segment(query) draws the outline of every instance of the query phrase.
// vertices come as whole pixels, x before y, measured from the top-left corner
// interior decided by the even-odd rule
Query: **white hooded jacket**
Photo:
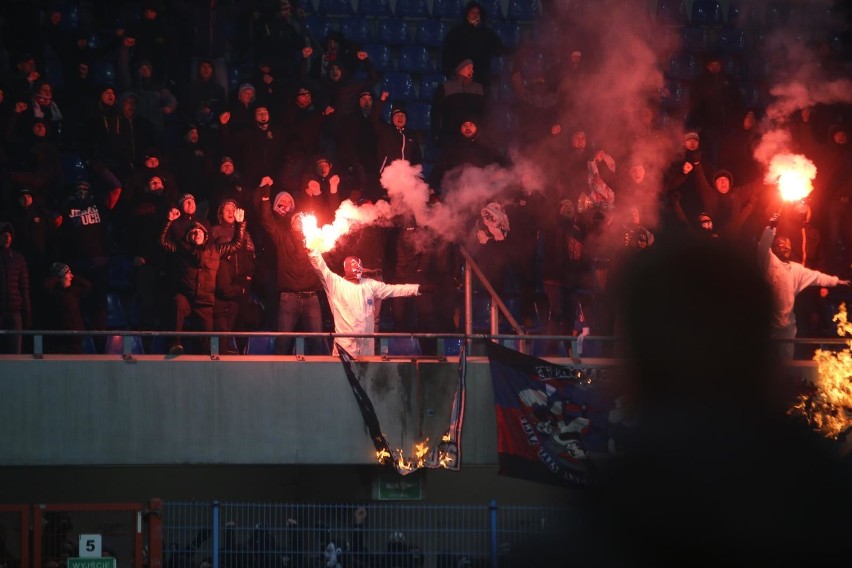
[[[378,300],[393,297],[413,296],[419,293],[419,284],[388,284],[369,278],[360,278],[359,283],[354,283],[331,271],[318,251],[311,250],[308,255],[311,263],[318,274],[327,295],[334,319],[336,333],[368,334],[375,331],[374,309]],[[353,357],[363,355],[367,356],[374,355],[374,340],[370,338],[336,338],[334,353],[338,353],[335,346],[339,345]]]

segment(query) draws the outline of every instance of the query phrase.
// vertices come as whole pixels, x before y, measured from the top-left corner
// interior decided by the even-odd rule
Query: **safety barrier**
[[[403,503],[342,504],[187,502],[170,502],[163,503],[164,567],[171,568],[208,565],[214,568],[355,566],[400,567],[524,566],[523,561],[540,542],[557,542],[566,535],[567,511],[556,507],[500,506],[494,501],[483,505],[432,505]]]

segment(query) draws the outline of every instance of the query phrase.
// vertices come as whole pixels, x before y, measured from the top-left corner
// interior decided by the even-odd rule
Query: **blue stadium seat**
[[[79,30],[80,22],[80,11],[78,2],[70,1],[57,2],[52,5],[52,9],[59,12],[61,16],[59,27],[63,32],[70,33],[75,33]]]
[[[392,337],[388,338],[387,351],[387,355],[422,355],[422,352],[418,338],[408,338]]]
[[[490,60],[491,66],[491,72],[493,76],[510,75],[512,70],[511,67],[512,63],[509,57],[505,55],[493,55]],[[532,72],[528,67],[525,71]]]
[[[389,46],[383,44],[372,43],[364,45],[364,50],[367,51],[375,69],[381,72],[389,71],[394,69],[394,65],[391,52]]]
[[[430,16],[429,8],[426,0],[396,0],[395,11],[395,15],[399,17],[415,19],[424,18],[429,18]]]
[[[491,90],[491,97],[493,100],[505,103],[513,103],[516,99],[516,95],[511,82],[511,76],[505,75],[496,78]]]
[[[116,68],[114,63],[110,61],[99,61],[94,63],[91,69],[93,79],[95,84],[102,85],[107,85],[115,87],[116,83]]]
[[[109,286],[111,290],[118,291],[132,290],[135,287],[133,257],[126,255],[117,255],[110,257],[109,274]]]
[[[505,46],[511,49],[517,48],[520,43],[522,36],[522,30],[519,23],[510,21],[505,21],[503,22],[495,22],[492,27]]]
[[[122,297],[118,292],[107,292],[107,327],[110,329],[125,329],[128,324],[127,314]]]
[[[422,74],[420,78],[419,89],[419,99],[425,101],[432,101],[434,98],[434,94],[437,89],[446,79],[445,75],[438,72],[432,73]]]
[[[500,101],[494,104],[489,112],[494,124],[495,128],[502,132],[512,132],[518,127],[518,119],[516,111],[514,109],[514,104],[510,102]]]
[[[341,17],[354,15],[355,11],[351,0],[319,0],[318,7],[318,11],[320,14]]]
[[[419,74],[432,72],[435,70],[433,60],[426,46],[418,45],[407,45],[401,47],[399,58],[399,70]]]
[[[417,100],[417,95],[412,77],[409,73],[401,71],[389,71],[384,73],[381,87],[381,91],[385,91],[389,93],[389,99],[394,102],[401,101],[407,102]]]
[[[448,23],[440,20],[427,20],[418,21],[415,33],[415,43],[429,47],[433,47],[437,48],[441,47],[449,29]]]
[[[429,18],[433,15],[429,11],[429,4],[424,0],[396,0],[396,8],[394,8],[394,14],[399,18],[417,19],[424,18]]]
[[[700,70],[700,66],[695,56],[686,52],[677,52],[669,58],[668,65],[665,74],[669,77],[679,80],[690,80],[696,77]]]
[[[60,152],[60,159],[63,181],[64,185],[70,185],[77,181],[84,179],[88,179],[88,170],[81,156],[77,153],[66,151]]]
[[[699,54],[705,53],[713,50],[714,36],[709,27],[693,26],[684,26],[681,30],[681,45],[683,49],[689,52]]]
[[[372,21],[366,18],[361,18],[354,17],[343,19],[340,23],[339,30],[346,39],[363,45],[373,41],[372,25]]]
[[[491,298],[488,294],[475,293],[472,297],[472,324],[474,330],[490,330],[490,318]]]
[[[446,20],[461,21],[463,16],[463,9],[464,5],[463,0],[433,0],[432,13],[433,18]]]
[[[428,131],[431,127],[431,103],[423,101],[416,101],[406,105],[406,111],[408,119],[407,127],[416,131]]]
[[[457,356],[459,355],[464,344],[464,339],[460,338],[446,338],[444,341],[444,355],[453,355]]]
[[[44,61],[44,71],[46,80],[50,83],[53,89],[61,89],[64,85],[64,73],[62,64],[58,58],[54,57],[50,57]]]
[[[124,336],[118,335],[112,335],[107,337],[104,350],[105,354],[114,355],[122,355],[124,352]],[[130,354],[144,354],[144,350],[140,335],[136,335],[127,336],[131,343]]]
[[[749,5],[739,0],[730,0],[726,16],[726,21],[727,25],[745,24],[749,18],[749,14],[753,8]]]
[[[663,25],[680,26],[689,24],[684,0],[658,0],[656,8],[656,22]]]
[[[270,336],[250,336],[247,343],[246,351],[246,355],[271,355],[275,354],[275,338]]]
[[[494,23],[504,19],[504,15],[501,0],[478,0],[484,10],[486,15],[486,23],[489,22]]]
[[[728,27],[726,27],[721,30],[719,37],[719,47],[723,52],[735,54],[744,53],[746,46],[746,35],[744,30]]]
[[[305,26],[310,34],[317,41],[323,41],[334,28],[334,22],[330,19],[324,16],[316,14],[310,14],[305,19]]]
[[[386,104],[382,106],[380,117],[385,123],[390,123],[391,112],[395,106],[390,104]],[[383,307],[382,311],[383,315],[385,311],[384,306],[387,304],[383,303]]]
[[[677,108],[684,104],[687,100],[686,95],[687,92],[683,85],[680,81],[671,79],[665,79],[663,87],[659,90],[661,106],[665,109]]]
[[[506,15],[506,19],[510,21],[532,21],[538,19],[541,14],[541,8],[538,0],[508,0]]]
[[[357,14],[363,17],[384,18],[392,15],[391,4],[390,0],[358,0],[357,5]]]
[[[93,354],[97,354],[97,349],[94,342],[93,336],[89,335],[85,335],[83,338],[83,353],[89,355]]]
[[[411,40],[407,21],[401,18],[394,18],[390,17],[380,19],[377,24],[376,37],[378,43],[382,43],[391,46],[399,46],[410,43]]]
[[[694,0],[692,7],[692,24],[696,26],[701,26],[712,27],[721,26],[724,22],[721,5],[718,1],[712,0]]]

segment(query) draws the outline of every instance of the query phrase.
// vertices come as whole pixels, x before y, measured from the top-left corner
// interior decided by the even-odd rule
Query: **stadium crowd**
[[[785,27],[718,21],[715,27],[663,21],[640,2],[542,2],[543,18],[513,23],[517,38],[497,31],[508,15],[499,2],[469,2],[444,26],[439,45],[419,50],[428,60],[402,71],[414,33],[398,43],[380,45],[346,36],[351,21],[401,21],[409,31],[437,18],[363,15],[322,14],[323,1],[293,0],[135,2],[15,0],[2,9],[2,56],[0,60],[0,279],[2,329],[222,331],[224,353],[245,352],[245,343],[227,338],[229,331],[332,331],[335,327],[322,283],[305,247],[301,213],[330,224],[342,202],[369,207],[394,194],[384,173],[398,159],[418,168],[429,190],[422,204],[424,211],[453,210],[451,231],[417,208],[397,208],[381,222],[354,226],[323,259],[342,276],[346,257],[361,259],[364,276],[392,284],[421,284],[424,293],[371,305],[377,331],[454,333],[461,329],[459,295],[465,249],[528,331],[555,334],[614,335],[613,286],[625,261],[663,243],[713,238],[757,251],[767,224],[787,242],[771,254],[834,278],[813,278],[819,285],[845,285],[852,274],[852,223],[848,222],[852,185],[849,94],[821,98],[821,86],[849,82],[848,47],[829,32],[848,25],[848,14],[838,10],[806,39],[787,49],[786,67],[756,70],[762,42],[741,50],[720,41],[727,31],[748,38],[787,34]],[[768,173],[771,156],[764,151],[771,138],[773,153],[805,156],[816,168],[811,195],[785,203]],[[795,295],[799,335],[816,336],[830,332],[832,297],[825,288],[811,287]],[[49,337],[48,352],[83,353],[82,336]],[[205,344],[185,345],[176,337],[160,347],[147,342],[145,352],[204,352]],[[778,86],[801,84],[795,71],[807,68],[810,96],[796,97]],[[27,351],[26,340],[9,335],[3,353]],[[308,341],[307,353],[330,353],[324,341]],[[292,354],[293,340],[278,338],[276,353]],[[703,29],[703,42],[688,44],[686,29]]]

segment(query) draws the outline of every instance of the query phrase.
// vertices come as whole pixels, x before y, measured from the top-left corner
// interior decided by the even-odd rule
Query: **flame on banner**
[[[440,446],[432,449],[429,444],[429,437],[421,442],[414,443],[414,456],[406,457],[404,451],[400,448],[392,449],[394,456],[386,450],[377,451],[376,456],[381,465],[393,465],[400,474],[405,475],[427,466],[435,466],[443,468],[448,468],[455,464],[455,457]],[[449,436],[445,435],[442,440],[449,441]]]
[[[817,170],[813,162],[803,155],[799,154],[778,154],[772,157],[765,179],[767,183],[777,184],[782,200],[786,202],[793,202],[800,201],[807,197],[813,190],[813,180],[816,176]]]
[[[817,350],[813,359],[817,362],[819,379],[814,392],[801,395],[794,406],[790,409],[789,414],[802,416],[814,428],[828,438],[835,439],[852,426],[852,340],[847,340],[847,348],[838,352],[823,350]],[[837,325],[837,331],[840,336],[852,336],[852,323],[848,322],[845,303],[840,305],[839,312],[832,318]]]

